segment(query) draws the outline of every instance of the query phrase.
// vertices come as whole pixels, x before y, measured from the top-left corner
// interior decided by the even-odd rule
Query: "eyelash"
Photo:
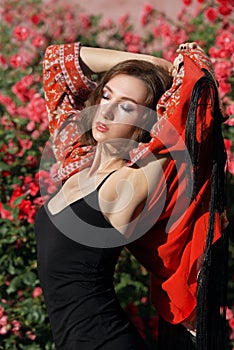
[[[102,98],[106,100],[110,99],[109,98],[108,92],[107,94],[105,91],[102,95]]]
[[[119,104],[122,109],[127,112],[131,112],[135,109],[134,108],[130,106],[127,102],[124,102]],[[104,92],[102,95],[102,99],[107,100],[111,99],[110,98],[108,92]]]
[[[121,104],[120,105],[120,106],[124,111],[129,112],[133,111],[134,110],[129,104],[125,103]]]

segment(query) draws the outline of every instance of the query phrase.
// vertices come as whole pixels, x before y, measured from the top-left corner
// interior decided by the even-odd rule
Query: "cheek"
[[[100,119],[100,110],[101,109],[97,108],[93,111],[93,116],[91,124],[92,126],[93,129],[96,123],[96,121]]]
[[[116,137],[122,138],[131,139],[134,134],[136,127],[132,125],[126,124],[116,124],[114,128],[113,129],[113,133]]]

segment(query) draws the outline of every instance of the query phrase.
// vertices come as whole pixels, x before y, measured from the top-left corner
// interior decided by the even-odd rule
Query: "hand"
[[[179,45],[179,47],[176,51],[178,54],[173,63],[174,68],[173,73],[173,75],[175,75],[177,71],[178,72],[180,65],[183,61],[183,54],[188,55],[192,52],[196,51],[194,52],[200,53],[198,52],[205,54],[204,50],[195,42],[186,42],[188,43],[183,43]]]
[[[178,65],[178,61],[179,61],[183,60],[183,56],[188,56],[192,57],[192,59],[200,65],[203,64],[208,68],[211,74],[215,77],[214,68],[210,58],[209,57],[201,47],[195,42],[187,42],[189,43],[185,43],[181,44],[177,50],[178,55],[176,59],[175,60],[174,65]]]
[[[184,43],[179,45],[179,48],[175,51],[178,53],[189,52],[189,51],[197,49],[203,51],[203,49],[195,42],[187,42],[189,43]]]

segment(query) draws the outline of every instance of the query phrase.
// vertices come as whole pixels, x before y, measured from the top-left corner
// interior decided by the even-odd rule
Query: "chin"
[[[100,143],[105,141],[108,139],[105,137],[106,136],[98,132],[94,131],[92,133],[94,140],[98,143]]]

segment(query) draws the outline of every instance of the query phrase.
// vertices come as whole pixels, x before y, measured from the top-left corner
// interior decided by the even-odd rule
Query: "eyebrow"
[[[122,100],[131,101],[135,104],[139,105],[140,104],[133,99],[129,97],[123,97]],[[102,88],[105,89],[106,88],[109,92],[113,93],[113,90],[107,85],[106,85]]]

